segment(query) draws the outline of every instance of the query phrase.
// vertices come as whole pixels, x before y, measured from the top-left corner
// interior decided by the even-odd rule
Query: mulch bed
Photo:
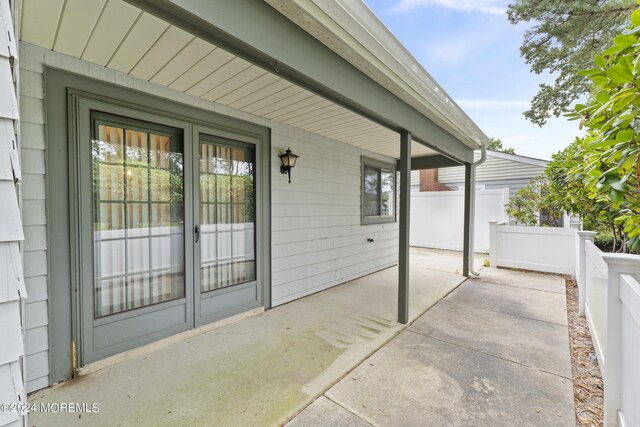
[[[603,381],[596,357],[589,329],[585,317],[578,314],[578,286],[573,280],[566,279],[566,293],[570,343],[571,347],[574,396],[576,418],[576,425],[580,427],[587,426],[602,426],[604,417],[603,405],[604,401]]]

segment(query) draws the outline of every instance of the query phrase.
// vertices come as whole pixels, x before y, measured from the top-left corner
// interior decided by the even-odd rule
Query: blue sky
[[[519,50],[524,30],[522,25],[514,26],[508,22],[505,12],[509,0],[365,0],[366,3],[424,67],[479,126],[490,137],[500,138],[506,147],[513,147],[517,154],[546,159],[572,142],[574,137],[581,134],[575,122],[567,122],[564,118],[552,119],[542,128],[527,121],[522,114],[529,108],[530,101],[537,92],[539,83],[552,81],[550,77],[531,73],[528,66],[520,56]]]

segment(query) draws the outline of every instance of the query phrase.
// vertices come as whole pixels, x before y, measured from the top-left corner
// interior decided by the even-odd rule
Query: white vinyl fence
[[[490,265],[564,274],[574,274],[575,268],[575,243],[574,230],[569,228],[533,227],[500,225],[495,221],[490,221]]]
[[[578,290],[584,294],[584,301],[580,303],[580,311],[584,313],[588,323],[598,360],[601,368],[605,367],[606,357],[604,349],[606,334],[606,311],[608,270],[608,266],[602,257],[602,252],[596,247],[592,241],[588,240],[584,243],[585,261],[585,273],[584,280],[580,279],[583,288]],[[589,286],[585,287],[588,282]]]
[[[619,426],[640,425],[640,323],[640,283],[632,275],[620,274],[620,332],[619,341],[620,345],[615,354],[621,361],[619,372],[620,383],[619,388],[620,392],[619,401]],[[618,406],[613,401],[611,405],[613,410]]]
[[[596,233],[572,229],[529,227],[512,227],[498,224],[491,221],[491,267],[515,267],[547,272],[570,274],[576,279],[578,284],[580,313],[585,315],[592,337],[599,364],[604,380],[605,412],[605,427],[640,426],[640,256],[624,254],[603,253],[592,243]]]
[[[464,191],[441,191],[437,192],[411,192],[410,242],[412,246],[426,247],[430,248],[463,251]],[[474,234],[474,252],[489,252],[489,230],[488,221],[498,218],[506,221],[505,207],[509,199],[509,188],[502,189],[482,190],[476,191]]]

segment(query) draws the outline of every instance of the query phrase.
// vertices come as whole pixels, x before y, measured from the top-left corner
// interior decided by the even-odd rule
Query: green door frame
[[[185,295],[181,298],[122,312],[97,319],[93,317],[94,311],[82,307],[94,302],[93,221],[91,147],[84,143],[92,138],[92,110],[111,116],[119,116],[121,124],[141,122],[155,123],[162,121],[164,126],[182,130],[184,156],[186,161],[190,146],[187,142],[192,139],[192,125],[186,121],[159,115],[95,99],[87,98],[86,94],[68,89],[68,101],[73,107],[71,121],[75,136],[70,144],[71,178],[69,194],[77,195],[70,211],[77,228],[71,231],[77,233],[74,239],[78,249],[70,261],[73,270],[77,272],[77,308],[74,316],[78,326],[74,327],[78,367],[129,349],[190,329],[193,323],[193,288],[188,284],[193,283],[193,273],[185,261],[184,268]],[[184,260],[193,259],[193,218],[191,214],[193,202],[192,171],[193,165],[185,161],[183,177],[184,187]],[[95,346],[103,340],[96,340],[96,329],[111,337],[111,341],[120,341],[101,348]],[[124,339],[123,334],[128,334],[136,338]],[[164,329],[157,329],[162,324],[166,325]],[[161,126],[148,125],[150,129]]]
[[[46,172],[46,189],[48,260],[49,359],[49,382],[52,383],[72,377],[79,361],[77,357],[77,339],[81,336],[78,301],[83,266],[77,263],[79,251],[87,248],[81,248],[77,208],[80,202],[76,196],[77,176],[69,173],[80,167],[75,150],[79,133],[72,120],[80,111],[77,100],[106,103],[117,108],[134,109],[140,113],[163,117],[175,124],[181,121],[188,123],[192,131],[194,126],[203,126],[226,135],[234,135],[238,138],[250,138],[258,143],[256,149],[260,154],[262,163],[257,165],[257,192],[263,195],[256,207],[260,222],[256,222],[257,261],[262,267],[258,277],[262,284],[264,307],[271,307],[271,167],[270,156],[271,152],[270,129],[261,126],[127,88],[51,68],[45,68],[46,139],[47,143]],[[185,139],[185,156],[191,148],[186,148],[190,142]]]
[[[200,290],[200,268],[194,268],[195,294],[195,326],[197,327],[223,318],[259,307],[263,298],[264,288],[246,283],[208,292],[204,297]],[[206,126],[193,126],[193,138],[194,146],[192,152],[192,165],[199,165],[199,146],[201,142],[200,133],[212,138],[223,144],[255,145],[255,166],[263,165],[269,159],[264,159],[265,153],[259,149],[260,139],[247,135],[241,135]],[[199,186],[199,168],[194,167],[192,172],[194,185],[193,194],[194,218],[197,224],[202,227],[198,208],[200,203]],[[212,302],[221,298],[231,301],[225,309],[212,312],[207,314],[203,313],[202,306],[205,299]],[[256,208],[264,203],[264,196],[261,191],[255,193],[255,225],[263,223],[263,212]],[[199,267],[201,250],[201,242],[194,245],[194,264]],[[260,279],[263,275],[263,263],[258,263],[256,271],[256,278]],[[256,235],[255,240],[256,256],[259,256],[260,251],[257,244],[260,236]]]

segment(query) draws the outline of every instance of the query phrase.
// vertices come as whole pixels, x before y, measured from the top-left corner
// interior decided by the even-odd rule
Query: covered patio
[[[396,322],[397,294],[397,267],[387,269],[196,336],[191,335],[153,351],[141,352],[105,368],[35,393],[30,396],[30,403],[77,402],[98,403],[100,411],[92,414],[29,413],[29,424],[55,426],[90,425],[280,425],[302,410],[364,360],[400,333],[406,326]],[[461,274],[461,253],[412,248],[412,257],[409,316],[412,322],[466,279]],[[484,257],[476,255],[475,266],[480,269]]]
[[[19,73],[20,126],[24,180],[20,197],[40,215],[25,215],[24,279],[29,297],[25,302],[26,392],[32,392],[74,376],[76,371],[110,356],[225,318],[271,308],[397,264],[389,283],[396,289],[394,320],[405,325],[410,319],[409,276],[410,170],[459,165],[465,166],[464,255],[458,270],[463,277],[470,273],[473,200],[474,151],[483,149],[487,137],[362,2],[233,1],[59,0],[45,3],[23,0],[16,6],[16,35],[20,52]],[[282,155],[290,149],[300,158],[290,180],[282,173]],[[173,163],[155,162],[156,156],[171,158]]]

